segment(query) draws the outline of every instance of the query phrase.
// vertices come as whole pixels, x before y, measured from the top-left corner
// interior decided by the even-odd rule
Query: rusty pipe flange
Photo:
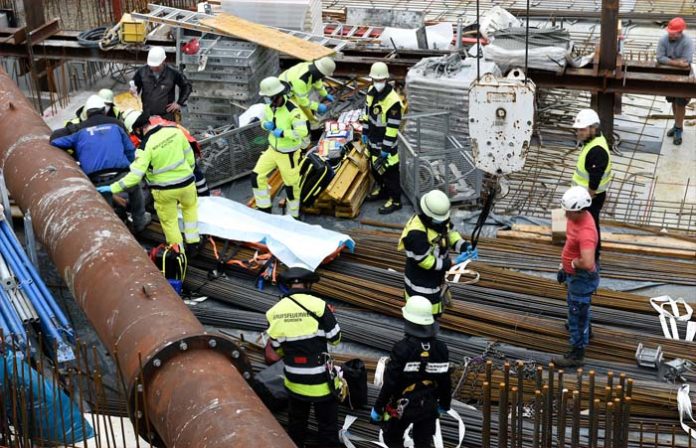
[[[212,350],[222,354],[229,359],[245,380],[250,383],[253,378],[253,371],[244,348],[239,346],[231,339],[221,334],[202,333],[197,335],[190,335],[177,340],[166,343],[153,352],[149,359],[144,360],[138,376],[131,382],[129,393],[129,400],[131,407],[130,417],[133,421],[134,427],[138,428],[139,435],[149,442],[154,446],[161,447],[165,446],[163,441],[152,425],[146,421],[145,406],[144,398],[146,391],[144,386],[158,370],[182,352],[201,350]]]

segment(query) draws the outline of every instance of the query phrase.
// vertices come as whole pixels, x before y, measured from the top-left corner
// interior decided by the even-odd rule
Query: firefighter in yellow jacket
[[[284,383],[289,395],[289,414],[288,433],[298,447],[304,447],[310,409],[313,404],[318,425],[318,435],[322,448],[341,447],[338,436],[338,401],[334,393],[340,386],[340,379],[331,375],[327,366],[331,364],[327,351],[327,344],[336,345],[340,342],[341,330],[331,310],[325,302],[311,293],[311,285],[319,280],[319,275],[304,268],[293,267],[279,275],[280,284],[290,289],[266,314],[269,325],[267,333],[270,338],[271,345],[278,354],[283,357],[285,378]]]
[[[195,164],[194,153],[185,135],[177,127],[167,127],[150,124],[147,114],[142,114],[133,125],[134,128],[143,128],[144,136],[132,162],[129,174],[113,184],[96,188],[99,192],[116,194],[136,186],[144,176],[153,195],[155,209],[160,220],[167,244],[172,245],[182,243],[184,239],[188,245],[196,245],[201,241],[198,230],[197,197],[193,171]],[[180,204],[183,216],[184,235],[183,239],[179,226],[177,209]]]
[[[413,215],[404,228],[398,244],[398,251],[404,251],[407,257],[404,274],[405,294],[407,302],[411,296],[423,296],[431,302],[433,315],[438,318],[443,312],[442,298],[444,278],[452,263],[450,256],[450,249],[460,252],[467,248],[466,242],[458,231],[454,230],[450,221],[450,201],[446,194],[438,190],[433,190],[423,195],[420,201],[421,214]]]
[[[252,180],[252,187],[257,209],[270,213],[272,209],[272,201],[267,177],[277,168],[285,186],[290,215],[295,218],[299,218],[300,206],[300,182],[299,165],[301,154],[301,150],[304,146],[304,140],[309,134],[307,119],[301,109],[287,98],[288,88],[276,77],[267,77],[260,83],[260,94],[267,103],[261,123],[262,128],[268,132],[269,148],[261,154],[253,171]]]
[[[317,115],[324,115],[328,110],[328,106],[320,101],[334,102],[335,97],[327,92],[323,79],[328,76],[332,76],[335,70],[336,66],[335,62],[330,57],[324,57],[312,62],[301,62],[291,67],[282,73],[279,77],[282,82],[288,84],[290,88],[288,96],[291,101],[302,109],[310,122],[310,129],[317,129],[321,127]]]
[[[367,201],[372,201],[387,198],[387,203],[377,211],[381,214],[389,214],[402,208],[399,163],[399,157],[397,145],[397,136],[401,123],[403,108],[400,96],[387,81],[389,77],[388,67],[383,62],[377,62],[372,65],[370,73],[372,80],[372,86],[367,93],[365,111],[363,118],[363,133],[362,140],[370,152],[371,156],[371,168],[375,183],[375,187],[368,197]]]

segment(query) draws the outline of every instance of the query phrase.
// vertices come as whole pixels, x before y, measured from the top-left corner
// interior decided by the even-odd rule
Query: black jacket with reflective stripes
[[[442,408],[449,409],[451,402],[451,385],[449,357],[448,349],[445,343],[435,338],[423,339],[408,335],[395,344],[390,354],[390,358],[385,370],[382,387],[374,407],[378,412],[382,412],[388,403],[393,403],[404,396],[404,391],[411,386],[419,382],[426,381],[433,381],[433,392],[437,397]],[[429,348],[426,352],[425,348]]]

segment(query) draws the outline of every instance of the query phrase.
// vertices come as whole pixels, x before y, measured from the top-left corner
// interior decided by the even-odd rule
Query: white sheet
[[[289,267],[303,267],[314,271],[326,257],[330,255],[343,244],[352,252],[356,243],[347,235],[325,229],[318,225],[311,225],[294,219],[289,216],[273,215],[261,212],[231,200],[220,197],[199,197],[199,230],[201,234],[232,240],[265,244],[273,255]]]

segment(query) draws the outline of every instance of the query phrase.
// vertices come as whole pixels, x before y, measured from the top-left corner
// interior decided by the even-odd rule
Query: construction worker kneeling
[[[193,171],[195,163],[193,151],[185,135],[175,127],[166,127],[153,125],[146,114],[141,114],[133,125],[134,129],[142,128],[144,135],[134,161],[130,166],[130,171],[124,178],[110,185],[96,188],[101,193],[119,193],[137,185],[144,176],[155,200],[154,205],[168,245],[181,244],[185,238],[187,244],[197,247],[200,240],[198,231],[197,196]],[[178,205],[182,208],[184,231],[184,239],[181,233],[178,220]]]
[[[257,209],[270,213],[272,209],[272,200],[268,181],[268,177],[277,167],[279,171],[286,190],[290,215],[295,218],[299,218],[300,206],[300,182],[299,163],[305,139],[309,134],[307,119],[302,110],[287,98],[288,90],[287,85],[282,83],[277,77],[267,77],[260,83],[260,94],[266,103],[264,115],[261,125],[264,130],[268,131],[269,148],[261,154],[253,171],[252,180],[252,187]]]
[[[412,216],[404,228],[398,244],[398,251],[404,251],[407,257],[404,276],[405,290],[405,297],[408,302],[412,296],[422,296],[428,299],[432,304],[432,314],[438,317],[443,313],[443,295],[446,291],[443,287],[446,273],[453,264],[449,252],[450,248],[459,252],[466,248],[467,244],[458,231],[454,230],[450,221],[450,202],[446,194],[438,190],[432,190],[421,197],[420,204],[421,213]]]
[[[438,327],[432,315],[430,301],[423,297],[413,295],[402,309],[402,314],[405,320],[405,337],[393,346],[383,379],[383,385],[371,413],[371,422],[375,423],[384,422],[384,441],[390,448],[404,447],[404,433],[413,425],[412,436],[415,448],[423,448],[430,447],[436,430],[436,421],[440,414],[448,411],[451,403],[451,380],[449,370],[449,356],[446,344],[436,338]]]

